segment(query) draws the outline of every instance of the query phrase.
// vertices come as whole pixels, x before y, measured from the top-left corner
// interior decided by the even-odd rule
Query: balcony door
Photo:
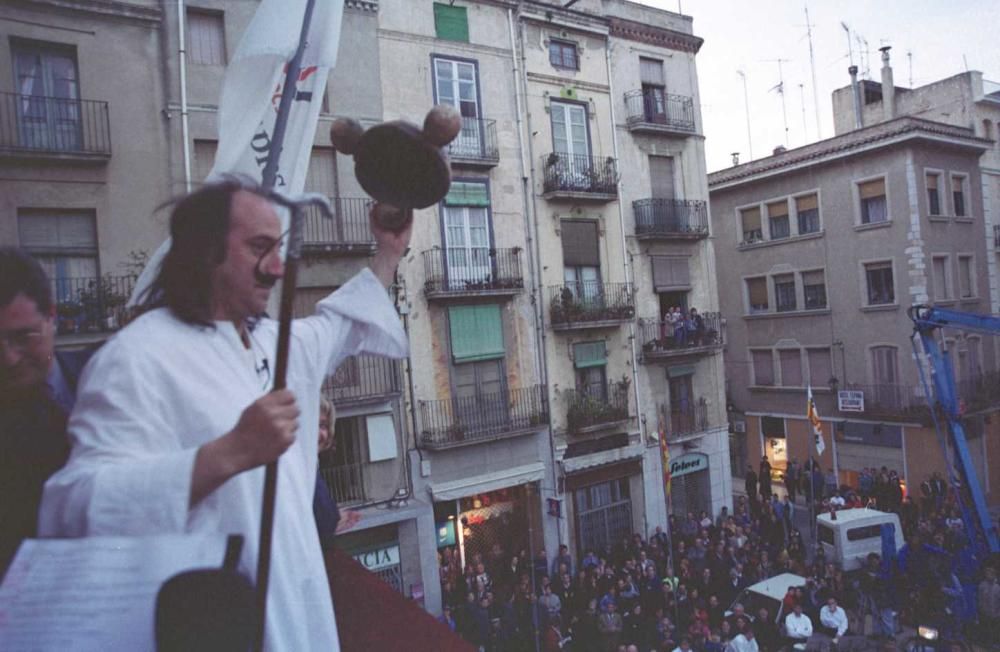
[[[450,194],[445,198],[444,215],[447,280],[449,289],[462,289],[471,285],[488,283],[492,277],[492,268],[490,254],[491,245],[487,189],[485,184],[454,182]]]
[[[671,425],[672,433],[686,433],[693,431],[694,421],[694,403],[693,394],[692,375],[686,374],[670,377],[668,386],[670,403]]]
[[[640,57],[640,70],[645,118],[647,122],[656,123],[666,123],[665,84],[662,61],[650,58]]]
[[[587,128],[587,112],[584,105],[555,101],[551,101],[550,108],[554,150],[558,160],[551,162],[558,166],[559,179],[566,187],[590,188],[590,146]]]
[[[20,146],[31,149],[58,151],[75,151],[80,149],[82,141],[77,68],[75,54],[72,49],[30,44],[18,44],[13,48],[14,72],[18,95],[16,99]]]
[[[875,385],[874,392],[877,404],[887,408],[897,409],[901,407],[903,399],[902,390],[898,383],[897,351],[895,347],[887,346],[878,346],[871,349],[873,381]]]
[[[462,424],[467,432],[478,433],[502,432],[509,421],[510,413],[505,381],[504,362],[502,358],[457,364],[453,367],[454,401],[456,422]]]
[[[476,64],[472,62],[435,58],[434,63],[435,86],[438,103],[448,105],[457,109],[462,117],[462,128],[459,135],[449,148],[450,152],[453,156],[467,156],[474,157],[482,155],[484,145],[480,121],[481,115]]]

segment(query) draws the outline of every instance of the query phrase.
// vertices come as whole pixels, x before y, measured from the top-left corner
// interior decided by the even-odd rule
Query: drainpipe
[[[634,395],[641,440],[644,446],[646,442],[646,426],[639,393],[638,368],[635,344],[635,326],[634,321],[629,321],[629,339],[631,355]],[[613,88],[613,82],[611,60],[611,44],[610,37],[606,37],[606,62],[609,91],[609,100],[613,151],[616,161],[620,161],[615,112],[615,96]],[[625,221],[622,197],[622,185],[620,172],[617,183],[618,195],[618,212],[625,279],[628,287],[634,291],[632,284],[632,273],[629,254],[626,243]]]
[[[177,6],[178,32],[178,55],[180,84],[181,126],[183,146],[183,164],[185,187],[185,192],[190,192],[192,183],[191,176],[190,148],[189,137],[188,112],[186,80],[186,47],[185,36],[186,20],[184,0],[178,0]]]
[[[855,118],[855,128],[860,130],[863,126],[861,97],[859,89],[857,76],[858,72],[858,68],[856,65],[852,65],[847,68],[851,79],[851,83],[853,94]]]
[[[525,55],[520,52],[520,62],[515,34],[513,9],[507,8],[508,28],[512,56],[515,97],[515,110],[522,184],[522,192],[528,271],[534,296],[532,305],[536,334],[536,365],[539,372],[539,378],[549,411],[549,428],[548,439],[553,478],[557,486],[552,489],[556,496],[559,478],[552,427],[552,402],[548,397],[549,387],[546,351],[547,337],[544,319],[544,309],[545,305],[541,277],[542,270],[540,253],[537,205],[533,183],[535,177],[534,154],[532,146],[530,113],[526,110],[526,101],[522,98],[527,96],[526,79],[524,75]],[[556,530],[558,543],[563,544],[562,528],[557,526]],[[521,42],[524,43],[524,28],[522,23],[520,30]],[[528,131],[527,138],[523,130],[526,125]],[[525,161],[526,150],[529,162]]]

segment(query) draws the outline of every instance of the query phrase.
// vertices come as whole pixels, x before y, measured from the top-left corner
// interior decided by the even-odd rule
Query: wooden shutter
[[[646,84],[660,86],[665,86],[663,67],[663,62],[660,60],[642,57],[640,57],[640,75],[641,83]]]
[[[606,365],[606,346],[604,341],[594,341],[574,344],[573,350],[574,358],[574,366],[579,369]]]
[[[807,350],[807,356],[809,367],[810,382],[813,387],[828,387],[830,378],[833,376],[830,348],[816,348]]]
[[[774,374],[772,354],[769,349],[764,351],[752,351],[752,361],[754,373],[754,379],[755,385],[774,385]]]
[[[653,198],[662,199],[675,199],[674,178],[674,158],[662,156],[650,156],[649,158],[651,189]]]
[[[566,267],[585,266],[600,267],[600,261],[598,239],[598,227],[596,221],[564,220],[561,224],[561,234],[564,263]]]
[[[818,208],[818,196],[814,194],[796,198],[796,203],[797,211],[801,212],[809,210],[813,210]]]
[[[434,3],[434,14],[436,34],[439,39],[465,42],[469,42],[469,34],[466,7],[455,6],[439,3]]]
[[[783,200],[783,201],[767,204],[768,217],[775,217],[788,216],[789,212],[787,200]]]
[[[938,174],[926,174],[926,186],[928,190],[938,190]]]
[[[659,292],[682,288],[690,288],[689,258],[681,256],[651,256],[654,290]]]
[[[871,349],[874,382],[877,384],[895,384],[897,381],[896,350],[894,347],[875,347]]]
[[[885,179],[878,179],[859,184],[859,193],[861,199],[867,199],[885,196]]]
[[[226,59],[223,13],[206,11],[190,8],[187,11],[188,42],[187,49],[190,63],[206,65],[226,65]]]
[[[96,253],[97,243],[96,227],[93,213],[85,211],[47,212],[24,211],[18,214],[19,243],[23,248],[34,251],[45,250],[72,253]]]
[[[803,378],[801,366],[801,355],[798,349],[792,350],[779,350],[779,360],[782,378],[781,385],[792,387],[801,387],[803,384]]]
[[[504,345],[501,319],[500,306],[495,304],[476,306],[457,306],[449,309],[449,318],[452,352],[455,363],[500,358],[504,356]]]
[[[751,306],[768,306],[767,284],[765,278],[755,278],[746,280],[749,298]]]
[[[750,231],[757,230],[758,232],[761,228],[761,212],[759,207],[753,207],[740,210],[744,235]]]

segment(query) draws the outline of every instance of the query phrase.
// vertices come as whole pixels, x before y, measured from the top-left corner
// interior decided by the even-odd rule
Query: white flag
[[[818,455],[822,455],[825,449],[825,443],[823,437],[821,423],[818,413],[815,406],[811,389],[811,384],[807,388],[807,417],[811,424],[814,436],[816,450]]]
[[[307,0],[262,0],[235,52],[224,77],[217,118],[219,138],[214,164],[208,176],[209,180],[226,173],[245,175],[260,182],[271,148],[271,142],[287,66],[297,49]],[[274,188],[287,195],[298,195],[303,189],[319,114],[329,71],[336,63],[344,0],[315,0],[307,41],[286,128]],[[169,238],[154,253],[137,281],[130,303],[134,304],[154,279],[170,244]]]

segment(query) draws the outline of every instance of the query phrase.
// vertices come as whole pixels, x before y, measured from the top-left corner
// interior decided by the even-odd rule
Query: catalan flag
[[[817,454],[822,455],[825,449],[825,443],[823,438],[821,421],[816,409],[810,384],[807,388],[807,417],[812,426]]]

